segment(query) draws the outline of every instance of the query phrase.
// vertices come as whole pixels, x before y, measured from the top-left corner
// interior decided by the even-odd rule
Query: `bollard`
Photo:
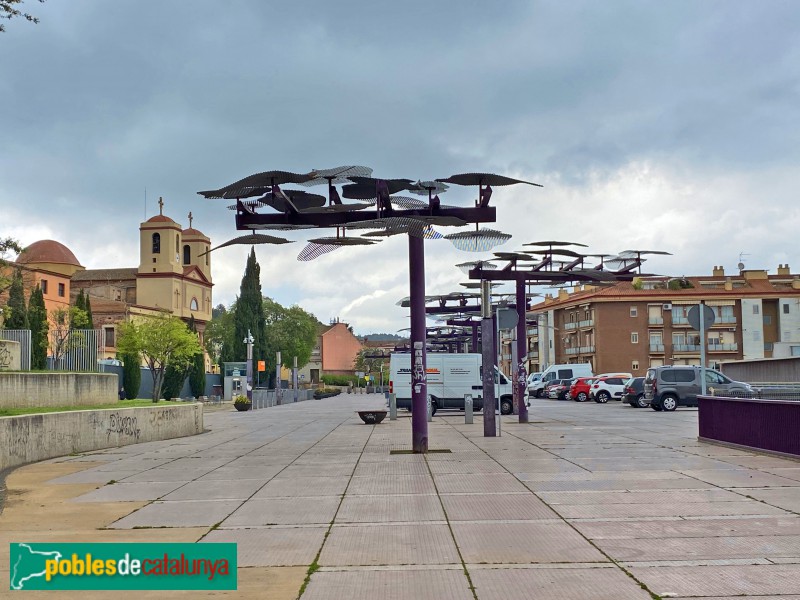
[[[427,398],[427,420],[428,422],[432,422],[432,404],[430,395],[428,395]]]
[[[473,400],[471,394],[464,394],[464,404],[465,420],[465,424],[473,424]]]
[[[396,398],[396,394],[393,393],[388,395],[389,399],[390,420],[397,420],[397,411]]]

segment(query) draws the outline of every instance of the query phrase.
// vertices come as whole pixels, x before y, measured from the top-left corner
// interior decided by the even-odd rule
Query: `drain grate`
[[[413,450],[407,449],[400,450],[390,450],[390,455],[394,455],[403,454],[401,455],[410,454],[414,454]],[[427,453],[431,454],[436,453],[452,453],[451,449],[429,449]]]

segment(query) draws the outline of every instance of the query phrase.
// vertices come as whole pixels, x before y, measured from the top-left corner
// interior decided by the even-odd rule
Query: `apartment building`
[[[594,372],[627,371],[643,376],[648,367],[673,364],[700,365],[700,333],[692,328],[687,317],[690,308],[702,302],[713,310],[715,319],[706,332],[706,353],[708,367],[732,360],[800,356],[800,274],[792,274],[788,265],[780,265],[774,275],[762,270],[743,270],[733,275],[726,275],[722,267],[715,267],[709,276],[643,278],[606,287],[579,286],[570,291],[563,289],[531,308],[527,315],[537,323],[528,327],[528,371],[537,371],[554,363],[591,363]],[[501,341],[503,358],[510,357],[510,339]],[[503,360],[505,371],[510,370],[510,364]]]

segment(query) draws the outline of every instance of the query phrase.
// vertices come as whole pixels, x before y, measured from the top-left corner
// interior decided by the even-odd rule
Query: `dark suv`
[[[673,411],[679,406],[698,406],[697,396],[701,393],[701,374],[703,370],[698,366],[686,366],[680,365],[655,367],[648,369],[644,382],[644,400],[649,403],[652,409],[658,411],[664,410]],[[748,383],[732,381],[721,373],[712,369],[704,369],[707,389],[709,394],[723,395],[729,392],[739,396],[752,394],[752,389]]]

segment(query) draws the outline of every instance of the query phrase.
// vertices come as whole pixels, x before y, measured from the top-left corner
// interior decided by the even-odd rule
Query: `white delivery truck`
[[[551,365],[543,371],[539,380],[529,385],[528,390],[530,395],[537,398],[541,396],[544,389],[549,383],[557,379],[570,379],[578,377],[591,377],[593,375],[590,363],[575,363],[573,364],[561,364]]]
[[[473,408],[477,411],[483,409],[482,355],[475,353],[427,353],[426,358],[427,384],[427,392],[431,399],[433,413],[438,409],[464,409],[464,394],[473,394]],[[396,407],[411,410],[412,395],[411,384],[411,354],[396,352],[390,355],[390,373],[389,390],[396,395]],[[510,380],[494,366],[495,398],[499,398],[502,414],[511,414],[513,408],[512,397],[512,386]]]

